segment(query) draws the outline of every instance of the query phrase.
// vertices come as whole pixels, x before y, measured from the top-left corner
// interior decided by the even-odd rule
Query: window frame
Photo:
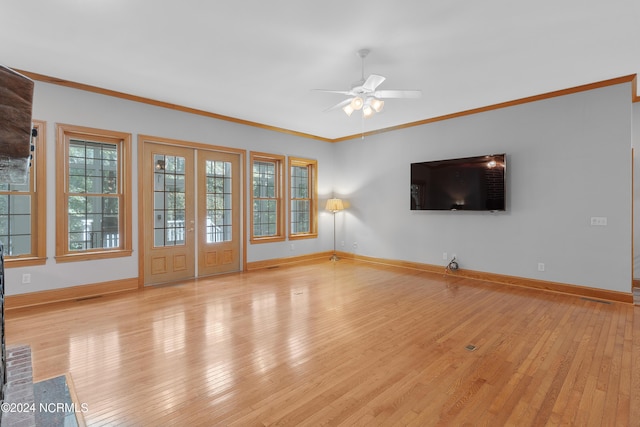
[[[283,171],[286,156],[259,152],[250,152],[250,166],[247,170],[251,177],[248,181],[250,186],[250,207],[249,211],[250,221],[250,243],[266,243],[282,241],[286,240],[285,223],[285,205]],[[254,196],[254,181],[253,168],[255,162],[265,162],[274,163],[276,172],[275,185],[276,215],[276,234],[268,236],[254,236],[254,203],[256,199]]]
[[[132,135],[128,133],[64,124],[57,124],[56,186],[56,262],[69,262],[130,256],[132,252],[132,186],[131,182],[132,170]],[[119,248],[93,248],[85,250],[69,250],[68,222],[69,224],[68,199],[70,194],[68,190],[69,174],[69,147],[71,139],[101,143],[114,144],[118,146],[120,158],[118,162],[117,172],[118,191],[116,192],[119,202],[118,215],[119,225]]]
[[[4,255],[5,267],[9,268],[42,265],[46,263],[46,163],[46,122],[39,120],[32,120],[32,127],[37,130],[37,136],[30,141],[34,146],[29,175],[30,189],[28,193],[22,193],[31,195],[31,252],[28,254],[23,254],[14,256]],[[14,193],[10,191],[4,192],[3,190],[2,194],[11,194]]]
[[[313,238],[317,238],[318,234],[317,227],[317,160],[289,156],[288,160],[288,164],[287,168],[288,172],[288,216],[289,232],[288,236],[290,240]],[[309,200],[309,232],[295,233],[292,232],[292,210],[291,205],[293,200]],[[292,172],[293,167],[306,167],[308,171],[308,181],[309,197],[293,199]]]

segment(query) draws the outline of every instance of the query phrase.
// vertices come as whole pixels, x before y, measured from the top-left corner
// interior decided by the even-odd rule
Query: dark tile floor
[[[35,413],[36,426],[59,427],[79,427],[75,415],[75,408],[70,395],[65,376],[60,376],[51,379],[42,381],[34,384]],[[76,409],[81,411],[81,408]]]

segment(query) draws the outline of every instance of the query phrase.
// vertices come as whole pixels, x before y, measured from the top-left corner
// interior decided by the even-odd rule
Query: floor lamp
[[[333,229],[333,254],[330,260],[333,261],[338,261],[339,259],[336,253],[336,234],[335,217],[337,212],[344,210],[344,206],[342,200],[337,198],[327,199],[326,210],[333,212],[333,220],[334,224]]]

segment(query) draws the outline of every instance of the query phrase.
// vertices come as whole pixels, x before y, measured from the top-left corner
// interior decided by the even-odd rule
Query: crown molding
[[[332,139],[250,121],[166,102],[71,81],[19,69],[12,69],[34,80],[119,98],[216,119],[291,135],[325,142],[334,143],[365,137],[452,119],[539,101],[596,89],[630,82],[632,86],[631,102],[640,102],[640,97],[637,93],[637,74],[633,74],[592,83],[504,102],[425,119],[394,126]]]

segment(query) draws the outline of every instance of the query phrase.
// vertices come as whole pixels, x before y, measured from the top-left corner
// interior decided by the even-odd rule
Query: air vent
[[[97,295],[93,296],[90,296],[76,299],[77,302],[89,300],[101,298],[103,296],[101,295]]]
[[[582,300],[593,302],[610,305],[612,303],[609,301],[594,299],[586,297],[581,297]]]

